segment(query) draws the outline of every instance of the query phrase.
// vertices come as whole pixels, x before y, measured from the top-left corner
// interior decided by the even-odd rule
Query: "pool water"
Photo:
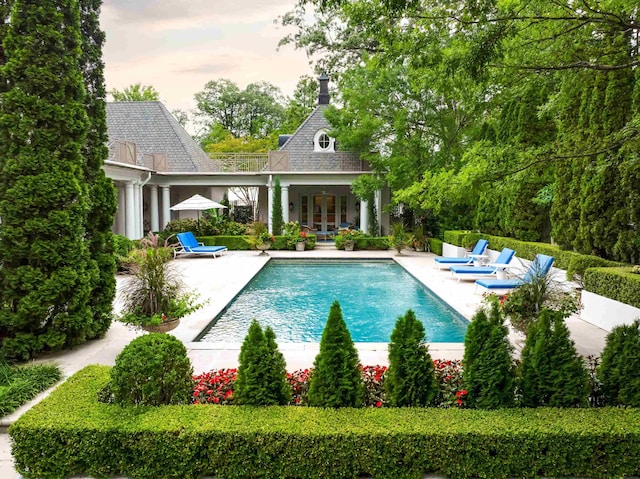
[[[285,260],[271,259],[243,290],[202,333],[197,341],[208,342],[243,342],[252,319],[257,319],[263,328],[271,325],[279,342],[319,342],[333,301],[338,299],[346,323],[354,342],[388,342],[397,318],[411,308],[424,325],[428,342],[462,342],[469,322],[393,261],[315,260]]]

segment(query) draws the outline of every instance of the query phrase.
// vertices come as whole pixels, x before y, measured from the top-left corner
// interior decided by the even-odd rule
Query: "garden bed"
[[[378,478],[417,478],[429,472],[449,477],[504,477],[569,476],[598,478],[640,475],[640,409],[513,409],[492,411],[428,408],[401,408],[326,409],[291,407],[248,407],[201,405],[127,408],[97,402],[97,394],[109,380],[109,367],[89,366],[73,376],[43,401],[22,416],[10,429],[17,470],[26,477],[61,477],[75,475],[102,477],[114,475],[142,478],[185,478],[207,476],[226,478],[288,477],[293,478],[336,478],[368,475]]]

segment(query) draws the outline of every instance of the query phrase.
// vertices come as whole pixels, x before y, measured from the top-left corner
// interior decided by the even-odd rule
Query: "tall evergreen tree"
[[[2,349],[8,357],[27,358],[44,349],[55,349],[80,343],[88,336],[87,324],[92,315],[89,303],[92,281],[85,227],[89,205],[83,166],[82,148],[86,141],[87,129],[84,82],[79,65],[81,54],[80,18],[77,0],[41,1],[15,0],[4,44],[6,60],[0,74],[6,89],[2,94],[0,117],[2,156],[0,163],[0,215],[2,222],[0,229],[0,333],[3,338]]]
[[[105,36],[99,25],[99,13],[102,0],[80,0],[81,29],[83,42],[82,46],[81,67],[87,92],[85,103],[88,121],[87,137],[82,150],[85,161],[84,170],[88,188],[90,205],[86,228],[86,233],[91,257],[92,287],[90,304],[92,309],[92,321],[87,321],[87,338],[101,337],[110,326],[112,317],[112,305],[115,294],[115,275],[116,267],[112,227],[117,206],[116,194],[112,180],[106,177],[103,167],[104,162],[108,157],[105,99],[106,93],[103,70],[102,51]]]
[[[389,346],[389,367],[385,375],[385,387],[389,404],[396,407],[408,406],[423,407],[431,405],[438,391],[433,361],[428,351],[428,347],[425,343],[425,332],[423,324],[418,320],[412,310],[408,310],[405,315],[398,318],[391,336]]]
[[[465,351],[463,359],[463,385],[467,392],[467,404],[472,407],[477,407],[483,409],[493,409],[514,406],[515,370],[511,354],[512,348],[508,340],[508,330],[504,324],[504,320],[497,301],[491,303],[489,314],[483,309],[477,312],[467,330],[465,341]]]
[[[339,303],[335,301],[331,307],[327,323],[322,335],[319,354],[315,358],[313,372],[311,376],[308,394],[308,402],[310,406],[323,407],[361,407],[363,403],[364,392],[357,351],[344,321]]]
[[[522,356],[519,381],[522,398],[520,403],[526,407],[548,406],[553,407],[572,407],[587,406],[587,373],[583,360],[576,352],[574,343],[570,338],[568,329],[565,324],[562,312],[543,309],[539,319],[529,330]]]
[[[273,197],[272,214],[271,221],[272,231],[271,231],[273,235],[282,235],[283,219],[283,209],[281,193],[282,191],[279,176],[276,176],[274,182]]]
[[[284,359],[277,348],[273,331],[269,328],[266,335],[255,318],[251,324],[242,345],[239,357],[239,364],[234,394],[235,402],[240,405],[263,406],[287,404],[292,393],[286,382],[286,372]]]
[[[608,404],[612,406],[623,406],[640,407],[640,358],[637,353],[640,349],[640,320],[636,320],[633,324],[617,326],[608,334],[605,347],[602,354],[602,360],[597,372],[598,379],[602,382],[603,393]]]

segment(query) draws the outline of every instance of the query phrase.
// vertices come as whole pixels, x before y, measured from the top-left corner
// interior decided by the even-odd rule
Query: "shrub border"
[[[507,409],[494,411],[406,408],[321,409],[298,407],[176,406],[126,408],[96,402],[98,391],[108,382],[109,366],[94,366],[84,368],[20,418],[9,428],[17,470],[26,477],[54,477],[81,475],[100,477],[118,475],[143,478],[194,478],[204,476],[231,478],[266,477],[323,478],[370,476],[378,478],[416,478],[428,473],[436,473],[450,477],[496,477],[569,476],[598,478],[640,475],[640,410],[629,408],[577,409]]]

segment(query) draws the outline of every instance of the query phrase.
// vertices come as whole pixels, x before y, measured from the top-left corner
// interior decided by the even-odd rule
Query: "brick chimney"
[[[329,78],[324,71],[318,78],[319,82],[319,88],[318,105],[328,105],[330,98],[328,90],[328,86]]]

